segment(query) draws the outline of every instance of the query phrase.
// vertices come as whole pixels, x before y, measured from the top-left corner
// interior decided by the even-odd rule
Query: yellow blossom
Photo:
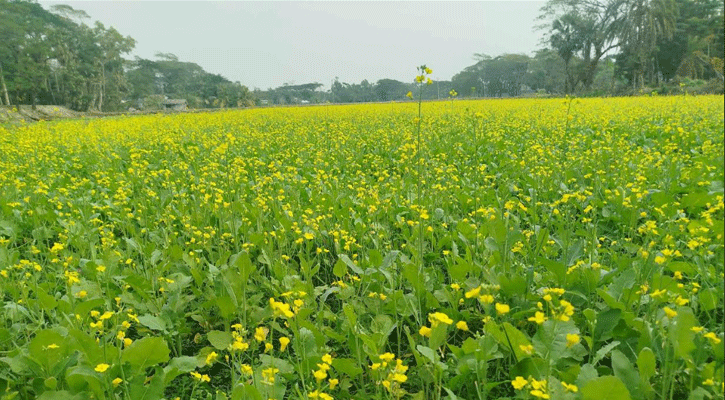
[[[712,344],[719,344],[721,341],[720,337],[719,339],[716,334],[712,332],[709,332],[705,334],[702,336],[710,340]]]
[[[506,314],[510,311],[510,307],[506,304],[500,303],[496,303],[495,307],[497,314],[502,315]]]
[[[571,347],[579,343],[580,341],[580,336],[576,334],[568,334],[566,335],[567,347]]]
[[[540,325],[544,323],[547,319],[543,312],[541,312],[537,311],[534,317],[530,317],[529,316],[528,321],[535,322]]]
[[[422,336],[426,337],[430,337],[432,332],[432,329],[426,326],[422,326],[419,330],[419,334]]]
[[[280,345],[280,349],[279,350],[283,353],[290,342],[290,339],[286,337],[280,337],[279,340]]]
[[[577,393],[578,392],[578,388],[576,385],[572,384],[567,384],[567,383],[562,381],[561,383],[567,392]]]
[[[93,369],[97,372],[102,373],[106,371],[110,366],[109,364],[101,363],[100,363]]]
[[[523,389],[527,384],[528,386],[528,381],[524,378],[522,376],[518,376],[511,382],[514,389],[519,390]]]

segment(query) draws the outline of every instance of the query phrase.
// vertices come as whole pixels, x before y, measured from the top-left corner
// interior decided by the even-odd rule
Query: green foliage
[[[548,398],[566,400],[601,399],[722,398],[723,348],[723,103],[721,96],[670,96],[632,99],[518,99],[432,102],[263,109],[170,115],[149,115],[33,124],[0,131],[0,246],[0,396],[20,398],[173,399],[309,399],[324,393],[339,399]],[[431,90],[424,66],[417,80],[418,93]]]

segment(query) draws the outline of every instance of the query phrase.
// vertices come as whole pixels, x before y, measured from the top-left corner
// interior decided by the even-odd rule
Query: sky
[[[425,64],[433,70],[433,79],[448,80],[464,68],[475,63],[473,56],[477,52],[494,56],[504,53],[519,53],[532,54],[540,45],[542,33],[533,29],[543,1],[412,2],[330,2],[162,1],[41,1],[46,8],[54,4],[66,4],[86,12],[91,18],[84,22],[90,25],[98,21],[136,39],[136,48],[127,58],[139,57],[152,59],[157,52],[174,53],[180,60],[197,63],[207,71],[241,83],[251,89],[258,88],[263,90],[287,84],[322,83],[326,89],[337,76],[341,82],[360,83],[364,78],[373,83],[382,78],[411,81],[416,74],[416,67]]]

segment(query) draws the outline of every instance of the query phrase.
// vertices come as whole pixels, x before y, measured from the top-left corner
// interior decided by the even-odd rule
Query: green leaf
[[[295,348],[295,351],[308,357],[317,354],[317,345],[314,334],[311,330],[305,327],[301,327],[295,339],[295,345],[298,345],[302,348]]]
[[[81,400],[85,399],[90,398],[90,393],[83,392],[76,394],[63,390],[59,391],[54,391],[46,391],[36,398],[38,400]]]
[[[581,388],[582,400],[600,400],[604,399],[611,400],[631,400],[631,395],[624,383],[620,379],[615,376],[603,376],[589,381],[585,386]]]
[[[695,333],[690,329],[697,325],[697,321],[692,311],[689,307],[681,307],[677,309],[677,315],[670,326],[670,337],[675,349],[675,355],[686,360],[692,360],[692,355],[690,354],[696,347],[694,343],[694,339]]]
[[[213,347],[219,350],[226,350],[231,344],[233,339],[231,334],[228,332],[214,330],[207,333],[207,337],[209,341]]]
[[[142,375],[135,377],[129,384],[129,393],[131,399],[138,400],[156,400],[162,398],[165,385],[165,379],[163,370],[159,367],[157,367],[152,379],[146,384],[146,377]]]
[[[121,357],[121,361],[129,364],[138,371],[142,371],[148,367],[169,361],[169,355],[170,351],[165,340],[159,337],[146,337],[135,341],[128,347],[123,350]]]
[[[357,316],[356,311],[355,311],[353,306],[346,302],[343,306],[343,311],[345,315],[346,316],[351,328],[354,331],[357,325]]]
[[[343,254],[339,256],[339,259],[343,261],[343,263],[355,273],[359,275],[363,275],[363,270],[356,265],[354,263],[347,255]]]
[[[485,325],[485,332],[494,337],[501,347],[513,352],[518,360],[529,357],[521,348],[521,346],[527,346],[531,344],[531,342],[527,336],[512,325],[507,322],[505,322],[501,325],[496,324],[493,320]]]
[[[687,400],[700,400],[711,399],[712,395],[706,390],[702,387],[696,387],[690,394]]]
[[[149,314],[145,314],[138,317],[139,322],[150,329],[160,331],[166,331],[166,325],[164,321],[158,317]]]
[[[597,319],[592,338],[595,343],[600,341],[607,340],[612,331],[619,321],[623,310],[617,309],[608,309],[597,314]]]
[[[637,360],[637,365],[640,376],[643,381],[649,382],[649,379],[656,374],[656,358],[654,352],[650,348],[646,347],[640,351]]]
[[[333,362],[332,365],[335,370],[352,378],[358,375],[362,374],[363,370],[357,365],[357,361],[353,359],[343,358],[333,358]]]
[[[430,338],[429,339],[429,346],[434,349],[438,349],[447,339],[447,324],[439,323],[436,327],[432,329]]]
[[[427,358],[429,360],[434,364],[438,362],[437,361],[436,355],[434,350],[428,347],[420,345],[417,345],[416,348],[420,354]]]
[[[165,385],[167,385],[175,378],[180,375],[194,371],[198,366],[199,361],[196,357],[182,356],[173,358],[169,363],[164,369],[165,379]]]
[[[262,397],[257,388],[251,385],[240,384],[235,387],[232,392],[231,400],[262,400]]]
[[[458,400],[459,398],[449,389],[445,387],[442,388],[447,392],[449,400]]]
[[[69,344],[70,348],[75,350],[84,355],[84,356],[90,364],[95,365],[104,361],[103,349],[96,343],[95,338],[90,335],[89,334],[78,329],[69,329],[68,333],[69,335]]]
[[[686,262],[682,261],[673,261],[668,263],[667,264],[667,269],[673,272],[678,271],[684,274],[689,275],[695,275],[697,272],[697,267],[691,263]]]
[[[591,364],[596,366],[605,356],[617,346],[621,343],[618,341],[614,341],[610,343],[599,349],[595,354],[594,358],[591,362]]]
[[[635,399],[641,399],[640,384],[640,376],[626,356],[620,350],[614,350],[611,355],[612,361],[612,366],[615,376],[619,378],[626,386],[629,391],[633,395]]]
[[[230,257],[230,264],[238,268],[241,275],[241,284],[245,285],[248,280],[250,276],[255,270],[248,253],[246,252],[241,252],[237,254]]]
[[[544,266],[547,270],[555,275],[557,279],[558,284],[561,284],[564,280],[566,276],[566,272],[567,268],[565,264],[561,262],[552,260],[542,257],[538,257],[537,259],[540,264]]]
[[[534,358],[528,357],[521,360],[512,367],[509,372],[510,378],[514,380],[516,376],[522,376],[526,377],[531,376],[537,379],[545,378],[547,369],[546,360],[539,358]]]
[[[336,277],[341,278],[345,276],[347,272],[347,267],[344,262],[340,259],[338,259],[333,268],[333,273]]]
[[[45,388],[52,390],[54,390],[57,388],[57,384],[58,382],[56,377],[52,376],[50,377],[49,377],[44,380],[44,384]]]
[[[584,386],[589,382],[595,379],[599,376],[597,371],[595,367],[591,364],[587,363],[582,366],[579,371],[576,381],[576,385],[580,388]]]
[[[294,370],[293,366],[288,361],[271,356],[272,355],[263,354],[259,356],[259,360],[261,361],[261,365],[265,367],[269,367],[273,366],[279,369],[279,372],[283,374],[291,374]]]
[[[37,332],[34,338],[30,341],[29,350],[30,356],[36,360],[47,369],[47,373],[68,354],[68,348],[65,342],[65,338],[54,330],[42,330]],[[58,348],[52,349],[52,345],[58,346]]]
[[[90,368],[83,365],[70,368],[66,371],[65,380],[69,388],[75,393],[88,389],[101,399],[105,399],[105,396],[101,381],[99,378],[99,374]]]
[[[550,364],[553,366],[558,360],[566,355],[567,345],[566,335],[569,334],[579,333],[572,321],[562,322],[563,321],[546,320],[537,331],[532,339],[532,343],[534,347],[539,354],[548,355]]]
[[[712,287],[712,288],[705,289],[699,292],[698,296],[698,300],[701,310],[706,311],[712,311],[718,307],[718,302],[722,300],[722,296],[718,296],[718,292],[717,288]],[[719,306],[722,307],[722,304]]]

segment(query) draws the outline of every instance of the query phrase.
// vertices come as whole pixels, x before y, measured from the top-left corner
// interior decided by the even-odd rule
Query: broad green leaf
[[[182,356],[178,357],[172,358],[168,364],[164,369],[165,379],[165,384],[167,385],[175,378],[180,375],[194,371],[199,365],[199,361],[196,357]]]
[[[566,272],[567,268],[565,264],[561,262],[548,259],[543,257],[539,257],[538,260],[539,264],[543,265],[548,271],[554,274],[557,278],[557,284],[562,284],[566,276]]]
[[[44,391],[41,395],[37,397],[37,400],[82,400],[90,398],[91,394],[85,392],[74,394],[70,392],[64,390],[58,391],[51,390],[49,391]]]
[[[670,340],[674,346],[676,356],[686,360],[692,360],[691,352],[696,348],[694,341],[695,332],[691,330],[698,323],[692,311],[689,307],[679,307],[670,327]]]
[[[509,371],[510,379],[515,379],[516,376],[522,376],[526,377],[531,376],[537,379],[545,378],[547,369],[548,371],[546,360],[539,358],[534,358],[528,357],[521,360],[512,367]]]
[[[650,348],[646,347],[640,351],[637,360],[637,365],[640,376],[643,381],[647,381],[656,374],[656,358],[654,352]]]
[[[446,387],[443,387],[443,388],[446,392],[448,395],[448,400],[457,400],[459,399],[451,390]]]
[[[513,352],[518,360],[529,357],[527,353],[522,350],[522,346],[526,347],[532,344],[527,336],[512,325],[506,322],[500,325],[490,320],[485,326],[486,333],[494,337],[501,347]]]
[[[230,263],[237,267],[241,275],[241,282],[244,286],[248,280],[250,276],[255,270],[248,253],[246,252],[241,252],[237,254],[230,257]]]
[[[718,307],[718,302],[723,302],[722,301],[722,296],[718,296],[718,289],[713,287],[712,288],[704,289],[698,293],[698,300],[700,307],[703,311],[712,311]],[[722,308],[722,303],[720,305]]]
[[[532,339],[532,343],[536,351],[549,359],[550,365],[554,365],[558,360],[566,355],[567,345],[566,334],[578,334],[578,330],[572,321],[564,322],[560,321],[546,320],[540,327]]]
[[[435,364],[437,361],[436,355],[434,350],[428,347],[420,345],[419,344],[416,348],[420,354],[427,358],[430,361]]]
[[[235,387],[232,392],[231,400],[262,400],[262,397],[257,388],[251,385],[240,384]]]
[[[607,340],[610,334],[619,321],[623,310],[617,309],[608,309],[597,314],[596,321],[597,321],[595,326],[592,339],[595,343],[600,341]]]
[[[280,373],[284,374],[288,374],[293,373],[294,369],[291,363],[285,360],[265,354],[258,356],[262,366],[269,367],[273,366],[279,369]]]
[[[308,357],[316,355],[318,349],[316,341],[315,336],[311,330],[303,326],[298,332],[294,340],[293,341],[294,345],[298,345],[302,348],[296,348],[295,346],[295,351]]]
[[[434,349],[438,349],[446,340],[448,335],[448,325],[440,323],[434,328],[432,328],[431,334],[429,340],[429,346]]]
[[[69,388],[75,393],[88,389],[100,399],[105,399],[105,392],[103,389],[102,379],[101,375],[88,367],[83,365],[70,368],[66,371],[65,380]]]
[[[333,268],[333,273],[336,277],[341,278],[345,276],[347,272],[347,267],[345,264],[342,260],[343,259],[338,259]]]
[[[352,359],[346,358],[333,358],[333,361],[332,365],[335,370],[352,378],[363,373],[363,370],[357,365],[357,361]]]
[[[231,345],[232,341],[232,336],[229,332],[219,331],[214,330],[207,333],[207,337],[212,346],[218,350],[225,350]]]
[[[631,395],[624,383],[620,379],[615,376],[603,376],[590,381],[584,386],[580,388],[583,400],[601,400],[605,399],[610,400],[631,400]]]
[[[618,341],[614,341],[604,346],[598,350],[597,351],[594,358],[591,362],[591,364],[596,366],[602,359],[606,357],[607,354],[620,344],[620,342]]]
[[[355,264],[347,255],[343,254],[339,256],[339,259],[342,260],[345,265],[356,274],[361,275],[363,274],[363,270],[356,265]]]
[[[696,387],[690,394],[687,400],[702,400],[709,399],[713,398],[711,394],[705,389],[702,387]]]
[[[57,332],[52,330],[42,330],[37,332],[35,336],[28,345],[30,356],[43,365],[47,372],[48,372],[67,355],[69,350],[64,337]]]
[[[165,322],[160,318],[149,314],[145,314],[138,317],[139,322],[150,329],[160,331],[165,331],[167,327]]]
[[[640,390],[640,377],[638,373],[627,357],[623,353],[618,350],[613,350],[611,355],[612,361],[612,366],[615,376],[619,378],[626,386],[629,391],[635,399],[640,399],[642,398]]]
[[[134,378],[128,383],[130,397],[135,400],[153,400],[160,399],[163,395],[165,384],[165,379],[163,370],[159,367],[157,367],[151,379],[147,383],[147,378],[143,375]]]
[[[349,303],[345,303],[343,306],[343,311],[345,315],[346,316],[351,328],[354,331],[357,325],[357,316],[356,312],[353,307]]]
[[[128,363],[137,371],[143,371],[145,368],[169,361],[169,355],[170,351],[165,340],[159,337],[146,337],[135,341],[128,347],[123,350],[121,357],[121,362]]]

